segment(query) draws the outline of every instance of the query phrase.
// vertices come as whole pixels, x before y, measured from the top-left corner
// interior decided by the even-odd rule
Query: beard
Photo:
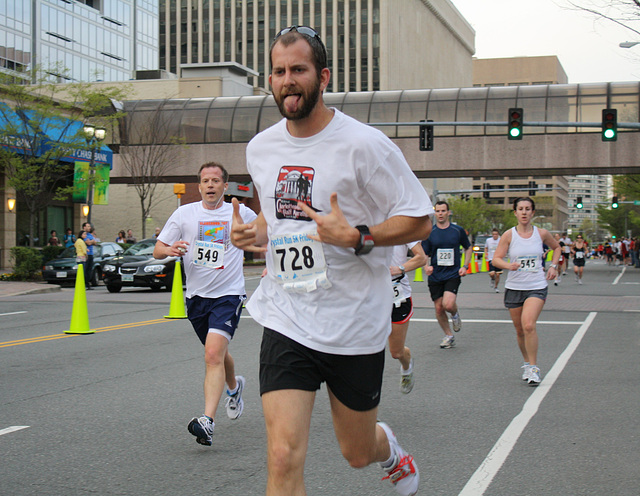
[[[315,83],[314,86],[305,91],[301,91],[300,93],[294,93],[292,92],[284,95],[280,94],[274,94],[275,101],[282,116],[289,120],[300,120],[309,116],[319,99],[320,93],[320,79],[318,78]],[[300,103],[295,111],[288,111],[284,102],[287,96],[292,94],[300,94]]]

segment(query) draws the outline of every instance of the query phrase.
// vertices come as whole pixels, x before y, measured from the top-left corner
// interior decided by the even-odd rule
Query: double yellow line
[[[41,342],[79,336],[82,334],[67,334],[63,333],[61,334],[57,334],[46,336],[42,336],[12,341],[0,342],[0,348],[8,347]],[[173,321],[170,319],[166,319],[162,318],[153,320],[123,324],[93,329],[94,333],[104,332],[123,329],[159,324]]]

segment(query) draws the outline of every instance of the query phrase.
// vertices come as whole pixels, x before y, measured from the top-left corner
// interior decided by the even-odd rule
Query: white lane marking
[[[0,435],[8,434],[12,432],[18,431],[24,429],[31,427],[29,426],[12,426],[4,429],[0,429]]]
[[[0,316],[5,316],[12,315],[28,313],[25,311],[19,311],[17,312],[1,313]]]
[[[458,496],[479,496],[483,495],[509,455],[524,430],[537,411],[543,399],[553,386],[562,371],[577,348],[596,316],[598,312],[591,312],[577,331],[569,344],[558,358],[553,366],[543,379],[542,383],[538,386],[525,403],[520,413],[514,418],[493,447],[483,462],[472,476]]]
[[[512,324],[512,320],[508,319],[466,319],[462,319],[463,325],[465,322],[478,323],[493,323]],[[536,324],[560,325],[564,324],[571,325],[579,325],[583,324],[583,321],[537,321]],[[411,322],[426,322],[433,323],[437,322],[437,319],[431,319],[411,318]]]
[[[612,284],[612,285],[616,285],[622,277],[626,270],[626,267],[623,267],[621,272],[620,273],[615,279]]]

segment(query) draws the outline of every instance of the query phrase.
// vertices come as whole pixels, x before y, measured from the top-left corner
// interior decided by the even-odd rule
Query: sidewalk
[[[59,285],[51,284],[44,282],[5,281],[0,281],[0,298],[20,295],[46,293],[60,291],[61,287]]]

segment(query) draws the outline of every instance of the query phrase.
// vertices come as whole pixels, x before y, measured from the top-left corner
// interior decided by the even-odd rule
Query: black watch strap
[[[359,256],[367,254],[372,250],[375,244],[372,236],[370,232],[368,227],[364,225],[360,225],[355,227],[360,231],[360,239],[355,249],[355,254]]]

